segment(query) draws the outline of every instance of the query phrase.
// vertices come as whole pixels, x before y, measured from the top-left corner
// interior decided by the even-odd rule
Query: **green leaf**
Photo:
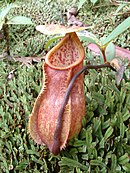
[[[86,1],[87,0],[80,0],[78,4],[78,10],[80,10]]]
[[[40,157],[39,153],[33,150],[28,150],[26,151],[28,155],[30,154],[31,155],[35,155],[39,157]]]
[[[9,4],[6,8],[2,9],[0,13],[0,31],[2,29],[3,25],[5,22],[5,18],[6,16],[12,8],[19,7],[15,4]]]
[[[127,164],[123,165],[123,169],[128,173],[130,173],[130,163],[125,163]]]
[[[104,148],[104,142],[105,144],[104,138],[102,138],[99,144],[99,148]]]
[[[82,173],[82,171],[78,168],[76,168],[76,173]]]
[[[63,37],[64,36],[56,36],[58,37],[54,37],[49,40],[45,45],[45,49],[48,50],[48,47],[55,41]]]
[[[39,159],[41,158],[37,158],[33,155],[31,155],[31,160],[38,164],[43,165],[43,161],[41,160]]]
[[[130,117],[130,114],[128,109],[125,114],[123,116],[123,121],[127,121]]]
[[[93,5],[98,1],[96,0],[90,0],[91,2],[92,4],[93,2]]]
[[[120,4],[115,13],[116,14],[124,8],[122,7],[124,7],[128,4],[122,3],[124,4]]]
[[[20,164],[16,166],[16,170],[22,171],[22,170],[26,168],[29,163],[26,159],[25,161],[21,162]]]
[[[112,41],[114,39],[119,35],[121,34],[130,27],[130,17],[129,17],[125,20],[114,29],[107,38],[103,41],[103,45],[105,45]]]
[[[124,123],[122,121],[120,124],[120,135],[123,139],[124,136],[125,130],[126,129]]]
[[[109,119],[102,124],[102,128],[105,129],[109,127],[110,125],[110,119]]]
[[[80,40],[85,41],[89,41],[87,42],[93,43],[99,46],[103,45],[102,44],[100,40],[93,34],[90,32],[83,30],[84,31],[77,32],[78,37],[79,35]]]
[[[89,148],[90,146],[91,148],[92,143],[91,145],[92,141],[92,130],[88,130],[90,131],[86,131],[86,143],[88,150]]]
[[[106,166],[102,161],[98,160],[91,160],[90,163],[92,165],[104,167],[106,167]]]
[[[0,20],[4,20],[5,17],[12,8],[14,8],[19,7],[15,4],[11,4],[7,5],[7,7],[1,10],[0,15]]]
[[[75,168],[79,168],[85,171],[89,170],[88,169],[88,165],[86,165],[86,166],[82,164],[75,160],[67,158],[68,157],[62,157],[61,162],[60,160],[59,164],[62,168],[62,166],[66,166]]]
[[[118,159],[118,163],[123,165],[129,162],[129,157],[128,153],[126,153]]]
[[[8,20],[7,24],[33,24],[30,18],[22,16],[16,16],[14,17],[9,20]]]
[[[75,140],[73,146],[78,147],[85,145],[85,141],[79,140]]]
[[[94,92],[92,93],[93,99],[94,99],[101,105],[105,104],[104,103],[104,95],[98,92]]]
[[[110,126],[107,130],[104,136],[104,137],[105,142],[112,134],[113,132],[113,128]]]
[[[111,166],[111,170],[114,171],[116,169],[117,165],[117,156],[114,154],[112,154],[112,156],[111,161],[112,159]]]
[[[85,41],[96,44],[96,41],[93,39],[89,37],[81,36],[79,36],[79,37],[81,41]]]
[[[105,50],[105,53],[107,61],[109,62],[113,59],[115,58],[115,46],[111,41],[107,46]]]
[[[101,125],[101,121],[99,117],[97,117],[93,119],[93,124],[94,122],[93,128],[95,134]]]

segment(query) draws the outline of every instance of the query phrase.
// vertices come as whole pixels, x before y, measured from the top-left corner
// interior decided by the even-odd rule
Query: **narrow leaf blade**
[[[117,37],[119,35],[129,28],[130,26],[130,17],[129,17],[125,20],[114,29],[110,34],[104,41],[103,43],[104,45],[107,44]]]
[[[105,141],[106,140],[111,136],[113,132],[113,128],[110,126],[107,130],[104,136]]]
[[[12,8],[19,7],[15,4],[9,4],[6,8],[2,9],[2,10],[0,14],[0,20],[4,20],[5,17]]]
[[[124,8],[122,7],[124,7],[128,4],[120,4],[115,13],[116,14]]]
[[[62,168],[62,166],[67,166],[75,168],[79,168],[85,171],[89,170],[88,169],[88,166],[86,166],[82,164],[75,160],[67,158],[68,157],[62,157],[61,162],[60,160],[59,164]]]
[[[85,30],[82,31],[78,32],[77,33],[77,34],[81,40],[91,42],[89,43],[93,43],[97,45],[97,46],[101,46],[102,44],[98,38],[93,34],[92,33]]]
[[[33,24],[30,18],[22,16],[16,16],[12,18],[6,23],[9,24]]]
[[[78,10],[80,10],[86,1],[87,0],[80,0],[78,6]]]
[[[91,0],[91,1],[93,4],[93,5],[98,1],[96,0]]]
[[[56,36],[58,37],[54,37],[49,40],[45,45],[45,49],[48,50],[48,48],[53,42],[58,40],[59,39],[63,37],[64,36]]]
[[[105,52],[106,57],[108,62],[109,62],[113,59],[115,58],[115,46],[111,41],[107,46]]]

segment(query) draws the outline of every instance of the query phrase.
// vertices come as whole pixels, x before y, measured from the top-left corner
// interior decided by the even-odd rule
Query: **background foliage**
[[[123,80],[119,87],[116,86],[115,81],[115,75],[112,71],[105,69],[99,71],[91,70],[84,78],[86,101],[86,115],[83,121],[83,127],[79,135],[72,140],[70,142],[69,146],[57,156],[52,155],[45,146],[40,146],[34,143],[28,132],[28,118],[31,112],[35,100],[40,90],[42,83],[42,69],[41,71],[42,62],[38,63],[33,63],[29,68],[20,64],[19,62],[5,60],[1,60],[0,63],[0,118],[0,172],[11,173],[23,172],[24,173],[38,173],[67,172],[78,173],[121,172],[129,172],[130,168],[129,158],[130,154],[130,130],[129,126],[130,110],[130,80]],[[79,1],[57,1],[43,0],[37,1],[34,0],[30,1],[16,1],[20,6],[18,9],[11,11],[9,15],[23,15],[31,18],[35,24],[45,24],[45,22],[51,23],[52,21],[59,23],[66,24],[66,20],[65,13],[67,9],[74,5],[78,5]],[[103,4],[102,0],[94,6],[90,1],[86,1],[80,10],[78,17],[85,23],[93,26],[92,32],[100,36],[100,37],[108,35],[118,24],[126,18],[125,14],[117,16],[113,15],[117,7],[110,5],[110,2],[106,0]],[[44,45],[49,38],[42,35],[35,30],[35,26],[21,26],[15,25],[10,27],[11,47],[11,55],[32,56],[39,56],[45,54]],[[113,41],[115,41],[118,45],[129,49],[129,30]],[[0,54],[3,54],[5,49],[5,43],[4,39],[1,39]],[[12,70],[16,70],[12,80],[7,80],[7,76]],[[86,57],[88,58],[84,61],[92,61],[93,57],[91,53],[87,50]],[[126,71],[127,78],[129,78],[129,70]],[[5,6],[7,1],[3,1],[2,6]],[[94,63],[99,62],[96,58]],[[85,49],[87,43],[84,43]]]

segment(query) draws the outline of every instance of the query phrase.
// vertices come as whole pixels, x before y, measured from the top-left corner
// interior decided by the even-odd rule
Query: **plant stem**
[[[105,53],[105,49],[101,49],[102,55],[103,55],[104,63],[108,62],[107,61]]]
[[[7,47],[6,45],[7,54],[10,55],[10,46],[9,33],[9,26],[10,25],[6,24],[7,20],[7,18],[5,18],[5,24],[3,26],[3,30],[4,36],[6,40],[6,43]]]
[[[81,73],[82,73],[86,70],[91,69],[95,69],[106,68],[106,67],[111,69],[115,71],[117,71],[108,63],[104,64],[98,65],[89,65],[85,66],[74,75],[69,84],[65,93],[65,95],[60,109],[57,122],[56,129],[54,135],[54,140],[52,148],[52,150],[51,150],[54,155],[57,155],[60,151],[60,137],[62,129],[62,118],[63,120],[64,109],[68,101],[70,93],[72,89],[73,85],[75,81]]]

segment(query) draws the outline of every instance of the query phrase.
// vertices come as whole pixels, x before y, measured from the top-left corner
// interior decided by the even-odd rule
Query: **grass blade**
[[[130,27],[130,17],[129,17],[125,20],[115,28],[105,40],[104,40],[103,44],[105,45],[112,41],[114,39],[119,35],[121,34]]]

